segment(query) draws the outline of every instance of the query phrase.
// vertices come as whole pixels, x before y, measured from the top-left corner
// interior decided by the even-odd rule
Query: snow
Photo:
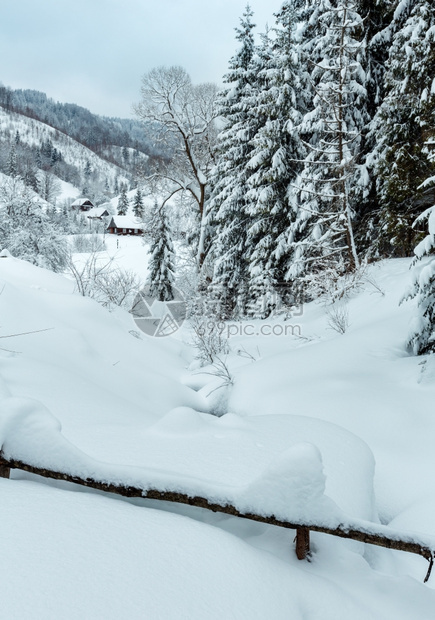
[[[35,119],[32,119],[21,114],[5,110],[0,107],[0,125],[1,133],[6,137],[12,137],[19,131],[21,142],[30,145],[39,145],[44,140],[51,140],[53,146],[62,152],[63,161],[83,169],[87,161],[90,163],[94,171],[98,171],[102,176],[112,179],[119,175],[119,182],[127,181],[119,167],[102,159],[91,150],[65,134],[48,125]],[[61,198],[76,198],[79,193],[71,184],[61,182]]]
[[[420,619],[431,618],[433,600],[429,591],[417,582],[402,578],[384,577],[382,590],[374,588],[371,571],[362,561],[344,572],[341,566],[349,560],[350,552],[331,554],[328,562],[305,564],[302,570],[296,559],[284,560],[260,548],[265,536],[264,527],[254,525],[243,541],[238,535],[182,516],[142,507],[96,495],[48,487],[26,480],[9,481],[0,479],[0,490],[3,501],[2,528],[8,535],[0,538],[0,553],[9,560],[1,564],[0,579],[9,586],[2,589],[2,613],[5,618],[57,620],[76,620],[80,618],[176,620],[180,619],[231,618],[261,620],[265,618],[302,620],[307,618],[369,620],[409,617],[418,609]],[[276,544],[289,545],[289,536],[275,540]],[[235,520],[228,519],[225,526],[231,528]]]
[[[111,313],[91,300],[73,293],[73,281],[8,256],[0,260],[0,304],[2,347],[0,351],[0,442],[5,453],[47,467],[115,482],[184,491],[283,518],[315,519],[334,524],[340,521],[380,532],[386,524],[405,537],[410,531],[423,541],[433,540],[435,505],[432,491],[435,376],[434,360],[409,356],[405,347],[409,324],[415,313],[415,301],[397,305],[412,278],[408,259],[391,260],[370,269],[369,277],[347,301],[350,323],[346,333],[340,335],[329,326],[326,310],[321,304],[306,304],[302,315],[288,320],[301,326],[301,336],[261,334],[262,321],[252,321],[251,337],[239,330],[229,341],[232,352],[226,359],[235,382],[210,394],[217,378],[188,368],[192,358],[188,324],[172,338],[153,339],[139,333],[129,313],[119,309]],[[7,618],[42,620],[53,618],[188,618],[194,620],[221,618],[369,619],[428,620],[434,616],[434,583],[421,584],[427,566],[423,558],[312,533],[312,562],[297,562],[292,549],[293,532],[188,507],[139,499],[127,501],[14,470],[11,480],[0,480],[3,535],[0,539],[2,595],[2,614]],[[147,249],[138,238],[105,239],[119,263],[145,274]],[[220,418],[210,415],[214,398],[222,398],[228,412]],[[270,323],[283,328],[290,323],[277,316]],[[252,360],[235,354],[242,347],[254,356]]]

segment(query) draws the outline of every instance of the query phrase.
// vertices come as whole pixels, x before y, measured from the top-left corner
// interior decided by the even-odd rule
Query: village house
[[[71,205],[71,209],[76,209],[83,212],[87,212],[94,208],[94,205],[90,199],[86,198],[77,198]]]
[[[108,210],[104,207],[93,207],[86,213],[86,217],[90,219],[97,220],[95,219],[101,220],[104,218],[109,217],[110,214],[109,214]]]
[[[109,225],[106,230],[109,234],[126,235],[142,235],[144,231],[143,224],[135,220],[129,216],[124,216],[116,215],[111,218]]]

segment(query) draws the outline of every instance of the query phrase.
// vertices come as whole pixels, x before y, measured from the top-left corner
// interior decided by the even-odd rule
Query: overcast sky
[[[210,81],[220,84],[229,59],[237,48],[234,29],[244,11],[246,0],[10,0],[3,8],[0,23],[0,82],[13,88],[28,88],[42,91],[55,100],[80,104],[98,114],[125,117],[132,116],[131,105],[139,100],[141,76],[153,67],[161,65],[181,65],[187,70],[195,83]],[[283,0],[250,0],[257,32],[264,32],[266,23],[273,27],[274,22],[273,13],[279,10]]]

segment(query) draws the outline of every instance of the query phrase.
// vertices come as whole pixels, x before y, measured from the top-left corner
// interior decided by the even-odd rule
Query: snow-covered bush
[[[73,275],[76,285],[76,291],[83,296],[89,297],[106,307],[118,306],[130,310],[135,293],[143,286],[139,279],[133,272],[121,269],[113,265],[113,258],[106,261],[99,260],[98,253],[95,252],[90,254],[87,260],[82,264],[75,262],[70,256],[69,263],[69,271]]]
[[[341,304],[335,301],[332,305],[327,308],[326,312],[328,319],[328,323],[329,327],[335,331],[340,334],[344,334],[346,332],[349,325],[349,311],[347,305]]]
[[[0,186],[0,243],[3,247],[7,247],[13,256],[54,271],[61,271],[66,267],[68,254],[66,241],[44,211],[37,195],[18,177],[11,177]]]
[[[225,323],[220,321],[215,317],[202,315],[193,315],[190,319],[190,324],[192,329],[193,339],[193,344],[196,350],[196,359],[200,361],[201,365],[214,364],[219,355],[227,355],[230,351],[228,339],[224,334]]]
[[[428,234],[414,249],[415,258],[412,264],[415,268],[415,274],[413,286],[404,299],[416,298],[418,313],[412,323],[408,343],[415,355],[419,355],[435,352],[435,205],[422,213],[417,219],[414,225],[426,221],[428,225]],[[415,264],[427,255],[433,257],[421,267],[417,268]]]
[[[90,253],[97,252],[105,250],[105,243],[101,235],[94,233],[89,234],[78,234],[73,236],[72,242],[72,246],[74,251],[78,253]]]

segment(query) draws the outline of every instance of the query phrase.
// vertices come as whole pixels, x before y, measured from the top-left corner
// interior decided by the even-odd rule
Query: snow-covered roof
[[[109,226],[109,228],[111,227],[131,229],[143,229],[143,224],[130,216],[115,215],[111,219]]]
[[[82,204],[88,203],[93,204],[91,200],[90,199],[85,197],[86,198],[77,198],[71,205],[72,207],[79,206],[84,205]]]
[[[90,218],[99,218],[105,215],[109,215],[109,214],[108,210],[104,207],[92,207],[87,213],[87,217]]]

